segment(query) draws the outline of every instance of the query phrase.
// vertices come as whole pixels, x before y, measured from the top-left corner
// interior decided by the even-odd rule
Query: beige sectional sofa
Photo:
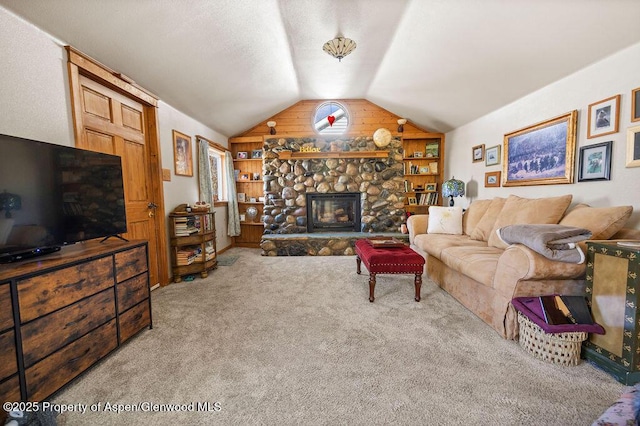
[[[551,294],[583,295],[585,288],[584,279],[586,264],[565,263],[549,259],[521,244],[506,245],[497,235],[496,230],[504,226],[519,224],[543,224],[558,223],[562,225],[585,228],[591,231],[593,240],[604,240],[612,238],[631,239],[640,239],[640,230],[623,228],[632,213],[632,206],[596,208],[581,204],[569,209],[572,195],[535,199],[527,199],[512,195],[506,198],[473,201],[462,216],[461,233],[428,233],[429,215],[411,215],[407,221],[411,247],[426,258],[425,271],[428,277],[507,339],[516,339],[518,335],[517,313],[510,302],[514,297],[533,296]],[[583,241],[579,246],[587,247]]]

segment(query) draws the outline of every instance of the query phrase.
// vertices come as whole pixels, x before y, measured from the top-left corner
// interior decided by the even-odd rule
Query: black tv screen
[[[57,249],[61,246],[91,239],[116,235],[127,232],[122,169],[120,157],[81,149],[4,135],[0,135],[0,262],[5,262]]]

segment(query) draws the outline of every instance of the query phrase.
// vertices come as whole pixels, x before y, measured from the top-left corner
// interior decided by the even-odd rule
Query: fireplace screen
[[[361,219],[360,193],[321,194],[315,193],[309,193],[307,196],[307,228],[308,232],[346,231],[359,232]]]

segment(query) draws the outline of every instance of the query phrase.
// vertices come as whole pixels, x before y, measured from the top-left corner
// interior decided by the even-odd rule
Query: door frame
[[[142,104],[145,117],[146,129],[146,139],[149,147],[151,196],[156,204],[156,225],[155,229],[158,253],[151,254],[158,256],[158,280],[161,287],[169,284],[169,268],[167,256],[168,248],[167,236],[164,230],[166,226],[164,200],[160,138],[158,120],[158,97],[137,85],[129,78],[112,70],[70,46],[64,46],[68,53],[68,67],[71,105],[73,120],[75,144],[82,138],[82,104],[74,98],[80,94],[79,76],[81,75],[97,82]]]

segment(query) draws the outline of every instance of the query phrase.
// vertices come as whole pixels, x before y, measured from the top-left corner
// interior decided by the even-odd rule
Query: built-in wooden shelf
[[[390,155],[388,151],[340,151],[318,152],[304,152],[280,151],[278,154],[280,159],[288,160],[291,159],[316,159],[339,158],[386,158]]]

